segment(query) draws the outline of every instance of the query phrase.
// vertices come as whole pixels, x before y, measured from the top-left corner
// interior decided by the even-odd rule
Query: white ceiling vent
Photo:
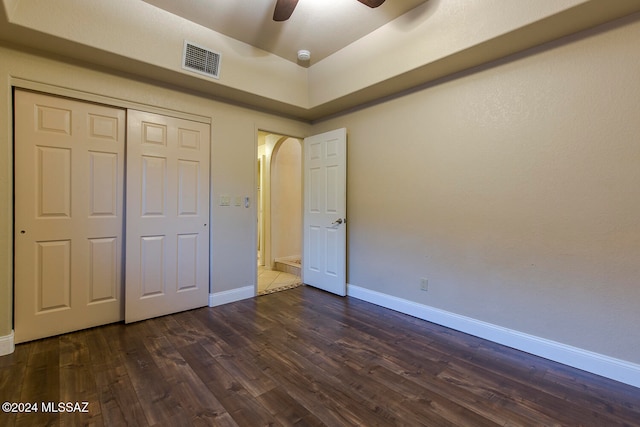
[[[195,44],[191,42],[185,41],[184,46],[182,67],[183,69],[199,73],[210,77],[219,78],[221,54]]]

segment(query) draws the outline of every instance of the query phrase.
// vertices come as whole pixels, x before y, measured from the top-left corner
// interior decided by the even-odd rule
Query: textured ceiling
[[[164,0],[143,0],[148,3],[193,22],[291,61],[297,62],[297,50],[304,49],[311,51],[311,62],[299,64],[305,66],[319,61],[421,4],[427,0],[388,0],[380,7],[371,9],[355,0],[300,0],[291,18],[284,22],[273,22],[272,17],[276,0],[192,0],[186,1]]]

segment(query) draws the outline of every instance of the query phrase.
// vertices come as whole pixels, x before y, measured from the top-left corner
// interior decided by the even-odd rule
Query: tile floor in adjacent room
[[[300,276],[284,272],[268,269],[263,266],[258,266],[258,295],[266,294],[280,290],[289,289],[300,284],[301,280]]]

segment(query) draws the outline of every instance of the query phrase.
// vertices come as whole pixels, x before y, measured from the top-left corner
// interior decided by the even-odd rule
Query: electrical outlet
[[[421,278],[420,287],[421,290],[426,292],[427,290],[428,292],[428,279],[426,278]]]

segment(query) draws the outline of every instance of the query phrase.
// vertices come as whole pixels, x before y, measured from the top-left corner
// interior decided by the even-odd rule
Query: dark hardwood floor
[[[640,425],[640,389],[605,379],[351,298],[339,298],[306,286],[213,308],[205,308],[127,325],[115,324],[18,345],[14,354],[0,357],[0,401],[36,404],[38,413],[0,413],[0,426],[90,425],[119,426],[187,426],[191,425],[258,426],[268,425],[331,426],[556,426],[595,426]],[[56,408],[59,402],[71,402],[75,412],[42,412]]]

